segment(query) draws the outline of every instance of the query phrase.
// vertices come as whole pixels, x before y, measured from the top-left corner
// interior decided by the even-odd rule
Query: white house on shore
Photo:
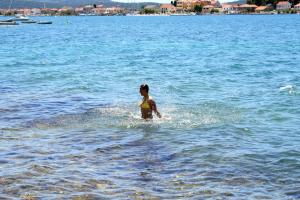
[[[291,8],[291,3],[290,3],[287,1],[281,1],[277,3],[276,6],[276,10],[287,10]]]
[[[294,8],[296,11],[300,12],[300,3],[299,3],[295,5]]]
[[[223,5],[222,3],[222,12],[226,14],[230,14],[233,13],[234,9],[233,10],[233,5],[224,3]]]
[[[176,7],[171,4],[161,4],[160,7],[160,12],[164,14],[168,14],[176,12]]]
[[[40,15],[41,13],[41,9],[37,8],[33,8],[32,10],[31,8],[31,15],[35,16],[36,15]]]
[[[203,6],[202,12],[205,13],[210,13],[214,8],[214,6],[210,5],[205,5],[207,6]]]

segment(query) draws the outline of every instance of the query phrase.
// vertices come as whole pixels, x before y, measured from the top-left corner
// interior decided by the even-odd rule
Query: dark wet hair
[[[149,86],[147,84],[143,84],[140,86],[140,90],[146,90],[146,92],[149,92]]]

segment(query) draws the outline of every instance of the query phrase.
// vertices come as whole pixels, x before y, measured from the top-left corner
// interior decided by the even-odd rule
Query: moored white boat
[[[52,24],[52,22],[50,21],[38,21],[37,24]]]
[[[18,16],[20,15],[16,16],[16,17],[11,19],[11,20],[16,21],[29,21],[30,19],[29,18],[24,16]]]
[[[0,21],[0,25],[18,25],[18,23],[14,22],[4,21]]]
[[[0,22],[13,22],[13,19],[15,18],[10,18],[6,19],[0,20]]]
[[[22,23],[29,24],[36,23],[38,22],[33,20],[29,20],[27,21],[22,21]]]

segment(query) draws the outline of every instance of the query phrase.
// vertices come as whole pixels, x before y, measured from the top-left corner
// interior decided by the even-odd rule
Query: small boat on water
[[[22,23],[29,24],[37,23],[38,22],[33,20],[29,20],[27,21],[22,21]]]
[[[37,24],[52,24],[52,22],[50,21],[38,21]]]
[[[27,21],[31,20],[27,17],[19,15],[16,15],[16,17],[11,19],[11,20],[16,21]]]
[[[14,22],[4,21],[0,21],[0,25],[18,25],[18,23]]]
[[[22,22],[31,20],[27,17],[21,16],[17,16],[12,18],[1,20],[1,22],[12,22],[21,21]]]
[[[0,22],[14,22],[13,19],[15,18],[10,18],[8,19],[0,20]]]

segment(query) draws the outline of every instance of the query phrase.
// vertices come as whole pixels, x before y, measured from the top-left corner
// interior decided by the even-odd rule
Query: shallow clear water
[[[273,16],[205,16],[183,17],[52,17],[53,25],[24,25],[0,28],[0,199],[38,198],[43,199],[239,199],[300,199],[300,193],[300,64],[300,15],[277,15]],[[155,99],[164,118],[146,122],[141,120],[138,105],[139,99],[139,85],[145,82],[149,84],[151,94]]]

